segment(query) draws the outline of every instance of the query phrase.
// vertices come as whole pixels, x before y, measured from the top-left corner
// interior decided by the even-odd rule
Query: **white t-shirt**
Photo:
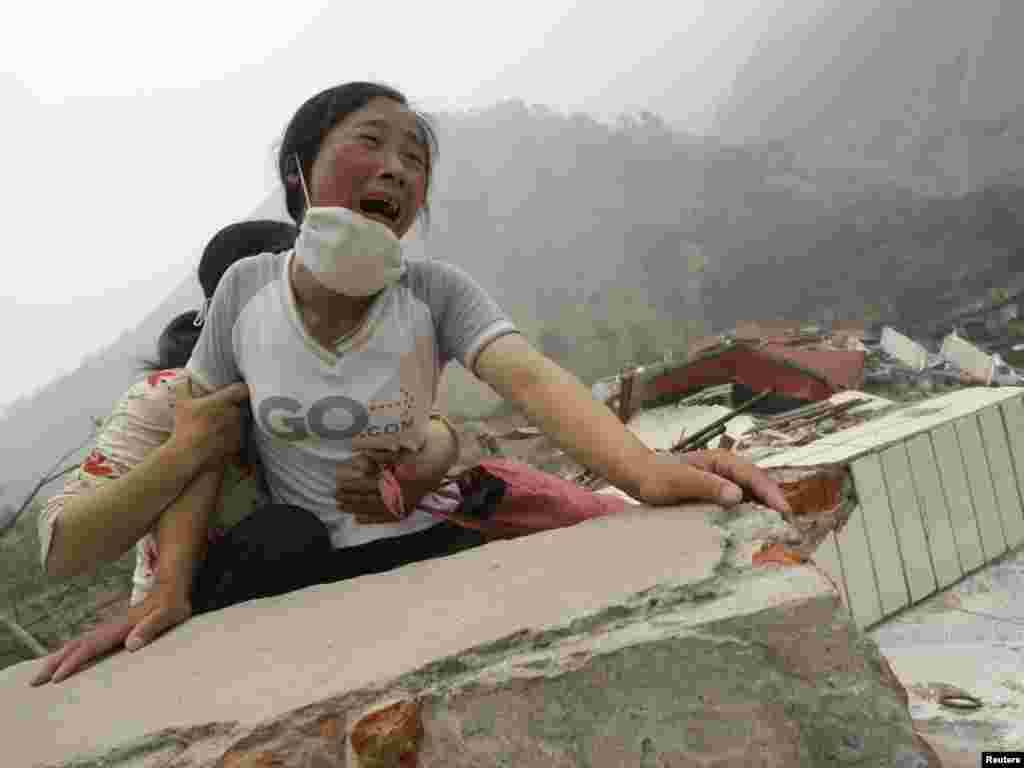
[[[517,330],[487,293],[462,270],[444,262],[409,260],[406,275],[375,298],[361,327],[334,350],[327,350],[306,331],[299,314],[289,276],[293,251],[248,257],[235,263],[225,272],[214,295],[201,335],[186,369],[208,391],[242,380],[249,386],[255,440],[274,502],[304,508],[316,514],[327,526],[335,549],[425,530],[439,519],[418,509],[403,520],[359,520],[339,507],[335,497],[339,478],[355,472],[351,462],[364,449],[421,449],[443,366],[454,358],[472,372],[478,354],[490,341]]]

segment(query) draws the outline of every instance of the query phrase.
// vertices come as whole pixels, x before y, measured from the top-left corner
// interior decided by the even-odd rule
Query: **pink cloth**
[[[406,468],[400,465],[395,468],[386,468],[382,470],[378,480],[378,486],[380,494],[385,505],[397,521],[404,519],[407,513],[405,507],[402,491],[398,478]]]
[[[572,482],[517,461],[502,459],[487,459],[460,474],[458,478],[421,500],[419,508],[453,523],[500,537],[511,537],[568,526],[590,519],[620,512],[629,504],[620,497],[594,493]],[[404,511],[400,485],[393,471],[385,470],[379,479],[381,495],[392,514],[401,515]],[[490,493],[490,500],[481,502]]]

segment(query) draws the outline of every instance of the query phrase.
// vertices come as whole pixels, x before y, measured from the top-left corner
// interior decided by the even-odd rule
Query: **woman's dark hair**
[[[373,98],[388,98],[408,108],[410,103],[401,92],[385,85],[367,82],[351,82],[324,90],[306,101],[293,116],[285,131],[278,154],[278,173],[285,191],[287,210],[296,223],[301,223],[305,210],[305,200],[301,186],[290,182],[288,177],[296,175],[295,154],[300,158],[304,178],[308,179],[325,137],[337,124],[351,114],[366,107]],[[427,152],[426,195],[420,213],[427,227],[430,219],[429,196],[430,185],[438,154],[438,142],[436,133],[427,117],[420,112],[413,110],[421,140]]]
[[[198,315],[197,310],[191,310],[175,317],[161,333],[157,342],[157,359],[153,361],[143,361],[144,370],[153,371],[184,367],[190,358],[202,328],[195,325],[195,321]]]
[[[217,232],[204,249],[198,269],[198,278],[207,302],[211,299],[222,276],[230,266],[240,259],[262,253],[276,253],[292,247],[299,232],[291,223],[269,220],[254,220],[231,224]],[[195,324],[199,313],[192,309],[175,317],[157,339],[157,359],[141,361],[142,370],[151,371],[185,367],[203,328]]]

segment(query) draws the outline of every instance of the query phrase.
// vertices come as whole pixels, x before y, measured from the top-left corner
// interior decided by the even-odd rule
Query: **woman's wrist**
[[[194,444],[184,438],[173,435],[155,450],[160,454],[160,464],[169,468],[172,473],[176,470],[189,478],[196,476],[202,468],[205,462],[205,458],[201,452],[200,446]]]

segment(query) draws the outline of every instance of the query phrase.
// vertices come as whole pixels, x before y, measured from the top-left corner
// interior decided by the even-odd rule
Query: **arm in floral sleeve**
[[[175,407],[173,385],[186,377],[182,371],[174,370],[154,373],[131,388],[104,424],[92,453],[66,484],[64,492],[50,500],[40,517],[41,558],[47,574],[56,578],[68,578],[100,562],[117,559],[150,530],[167,507],[211,460],[199,442],[204,435],[193,417],[190,432],[179,429],[180,412],[195,417],[195,400],[183,411]],[[228,434],[234,426],[236,445],[241,437],[241,413],[225,392],[203,399],[213,413],[232,423],[215,427]]]
[[[129,650],[136,650],[148,644],[166,631],[192,617],[192,608],[189,600],[195,563],[202,557],[207,519],[216,502],[221,479],[221,471],[209,471],[201,474],[170,506],[157,522],[155,533],[157,553],[156,577],[144,599],[128,608],[122,617],[110,620],[70,640],[43,660],[29,685],[36,686],[52,682],[57,683],[74,674],[97,658],[123,645]]]

